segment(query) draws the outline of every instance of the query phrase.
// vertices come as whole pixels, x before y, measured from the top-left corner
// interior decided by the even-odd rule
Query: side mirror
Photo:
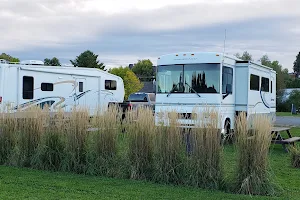
[[[232,94],[232,85],[231,84],[227,84],[226,87],[226,93],[228,94]]]

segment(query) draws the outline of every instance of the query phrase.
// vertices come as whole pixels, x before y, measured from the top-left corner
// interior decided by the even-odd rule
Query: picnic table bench
[[[271,134],[275,136],[272,137],[272,143],[277,144],[282,144],[283,147],[286,152],[288,152],[288,148],[285,146],[288,144],[292,144],[293,146],[295,142],[300,141],[300,137],[292,137],[291,133],[290,132],[291,127],[273,127],[271,131]],[[279,133],[286,131],[288,138],[283,138],[281,134]]]

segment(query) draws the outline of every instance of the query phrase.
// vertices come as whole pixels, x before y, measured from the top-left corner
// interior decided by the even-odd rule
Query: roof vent
[[[40,60],[23,60],[25,61],[21,61],[20,64],[23,65],[44,65],[44,62]]]

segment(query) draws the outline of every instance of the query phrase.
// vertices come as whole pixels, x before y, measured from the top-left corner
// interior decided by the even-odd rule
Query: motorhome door
[[[76,106],[85,106],[86,104],[86,94],[85,96],[86,90],[86,79],[84,78],[78,77],[74,77],[75,81],[76,81],[75,90],[75,94],[74,101],[76,102],[74,102]]]

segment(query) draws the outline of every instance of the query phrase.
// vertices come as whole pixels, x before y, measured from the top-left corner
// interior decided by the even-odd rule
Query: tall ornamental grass
[[[1,113],[0,126],[0,164],[6,164],[10,161],[9,160],[12,155],[14,147],[16,143],[16,139],[15,136],[17,132],[17,119],[13,116],[15,115],[10,115],[4,112]]]
[[[131,168],[130,173],[130,178],[135,179],[146,179],[150,180],[152,178],[153,168],[153,147],[152,140],[156,129],[154,123],[154,118],[152,109],[142,107],[138,109],[127,113],[126,120],[127,126],[126,130],[126,134],[128,134],[128,157],[130,164]]]
[[[275,189],[269,174],[269,161],[268,157],[269,149],[271,141],[271,125],[270,121],[267,117],[263,116],[257,116],[253,118],[253,125],[251,128],[249,125],[245,113],[241,113],[237,118],[236,123],[236,129],[235,133],[237,138],[236,144],[238,153],[236,177],[237,184],[236,185],[236,192],[241,194],[256,195],[275,195]]]
[[[219,189],[222,187],[224,175],[223,174],[222,149],[221,142],[221,133],[218,129],[219,119],[218,121],[219,114],[214,110],[205,110],[202,114],[198,113],[193,113],[199,115],[198,121],[196,124],[196,128],[192,128],[190,132],[191,151],[188,158],[188,185],[192,185],[198,187],[212,189]]]
[[[89,119],[89,114],[87,109],[81,108],[74,109],[70,114],[64,121],[65,131],[66,136],[64,152],[64,158],[62,162],[62,169],[65,171],[69,171],[77,173],[85,173],[87,168],[86,158],[87,148],[88,131]]]
[[[110,176],[116,176],[117,170],[117,136],[121,129],[121,118],[119,109],[115,106],[112,106],[102,113],[100,109],[98,110],[97,115],[93,117],[91,126],[90,131],[90,136],[88,142],[88,173],[90,174]]]
[[[184,183],[183,176],[184,178],[184,152],[185,152],[183,139],[182,130],[179,126],[178,115],[176,112],[167,112],[163,114],[168,117],[167,127],[163,124],[157,127],[157,131],[156,131],[153,142],[154,142],[154,158],[153,162],[154,167],[153,180],[157,182],[163,183],[182,184]]]
[[[32,162],[33,167],[36,168],[45,170],[58,171],[62,169],[62,161],[64,157],[65,153],[64,151],[66,139],[66,130],[64,117],[65,113],[61,110],[60,110],[51,117],[49,113],[45,118],[48,122],[42,135],[41,141],[38,147]]]

